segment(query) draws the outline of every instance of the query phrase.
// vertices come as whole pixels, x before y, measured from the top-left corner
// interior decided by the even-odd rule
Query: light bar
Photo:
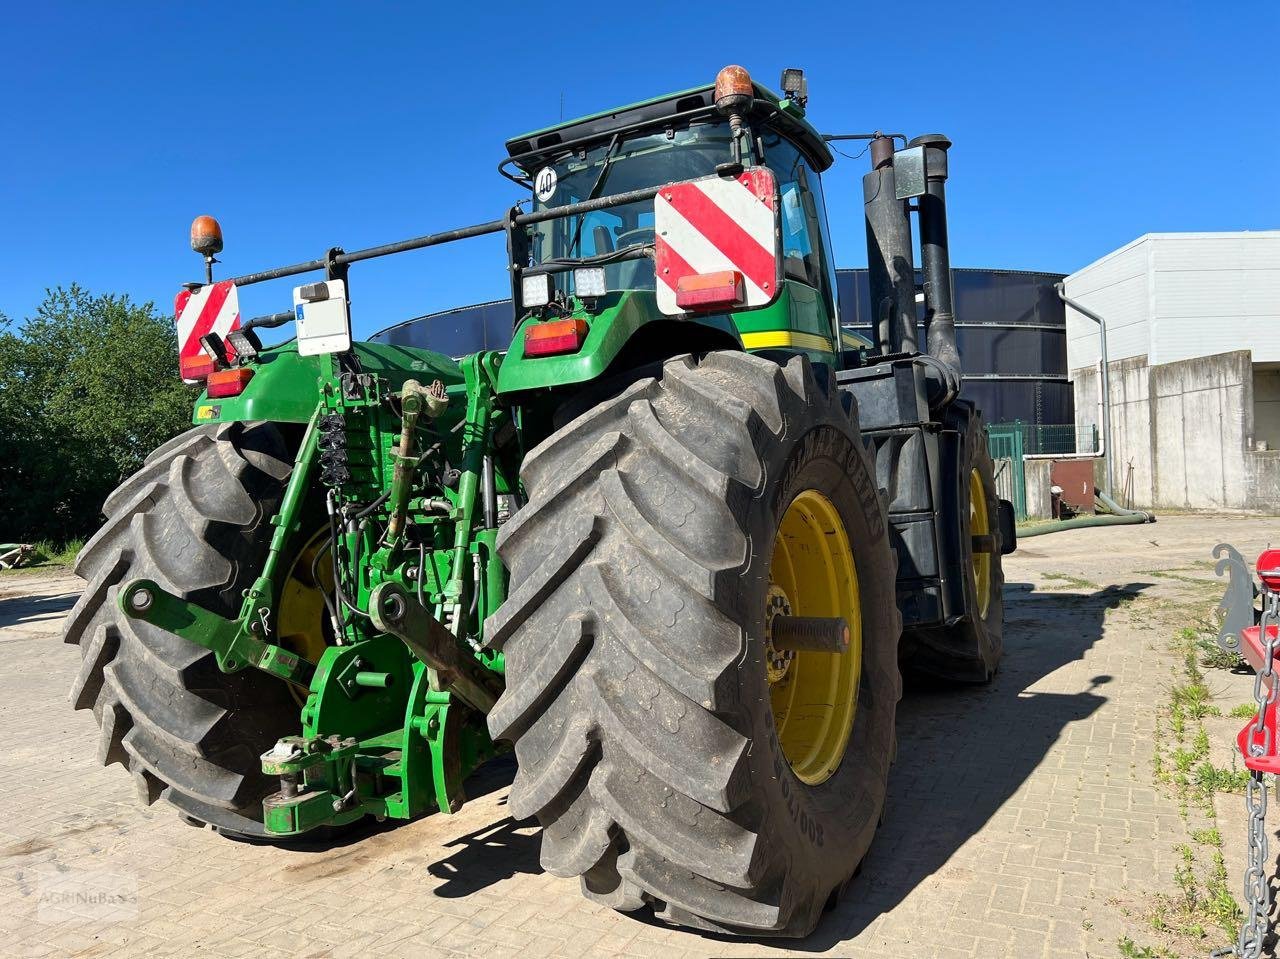
[[[551,302],[552,294],[552,276],[547,273],[529,273],[521,275],[521,298],[523,307],[533,307],[544,306]]]

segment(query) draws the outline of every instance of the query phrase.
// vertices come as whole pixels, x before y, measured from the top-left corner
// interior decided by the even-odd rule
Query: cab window
[[[764,136],[765,160],[778,179],[781,201],[782,246],[785,278],[808,284],[819,291],[830,315],[835,316],[834,292],[834,266],[829,260],[829,244],[825,210],[819,178],[801,154],[789,141],[770,131]]]

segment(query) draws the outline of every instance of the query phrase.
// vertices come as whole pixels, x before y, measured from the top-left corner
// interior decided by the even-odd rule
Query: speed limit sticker
[[[548,202],[555,193],[558,181],[556,171],[551,167],[544,167],[537,173],[534,183],[535,195],[540,202]]]

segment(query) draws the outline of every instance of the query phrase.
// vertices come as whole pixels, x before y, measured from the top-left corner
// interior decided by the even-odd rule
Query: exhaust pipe
[[[942,134],[927,134],[911,139],[909,147],[925,147],[926,192],[919,197],[919,211],[922,267],[926,310],[926,341],[928,354],[937,359],[942,367],[946,386],[946,394],[937,405],[941,406],[951,401],[960,391],[962,378],[960,358],[956,341],[953,286],[949,257],[945,188],[948,172],[947,150],[953,144]]]
[[[863,176],[870,295],[877,346],[882,354],[913,353],[918,350],[912,237],[907,203],[896,198],[892,137],[878,135],[869,143],[873,169]]]

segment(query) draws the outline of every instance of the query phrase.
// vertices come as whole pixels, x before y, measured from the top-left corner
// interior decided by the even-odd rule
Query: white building
[[[1112,407],[1112,453],[1117,490],[1139,505],[1187,508],[1246,508],[1280,510],[1280,230],[1258,232],[1146,234],[1065,278],[1066,295],[1107,319]],[[1099,423],[1099,326],[1069,306],[1067,310],[1068,374],[1074,385],[1077,425]]]

